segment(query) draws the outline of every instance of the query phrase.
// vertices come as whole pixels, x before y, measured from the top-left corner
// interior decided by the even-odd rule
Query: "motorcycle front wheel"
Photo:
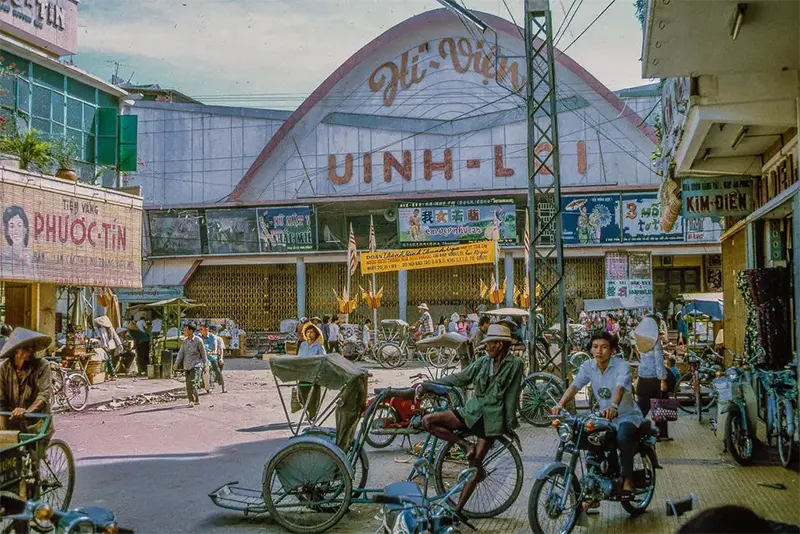
[[[742,418],[745,416],[738,410],[731,410],[728,414],[725,427],[725,443],[728,450],[734,459],[739,465],[746,466],[752,463],[755,445],[753,437],[749,435],[742,425]]]
[[[579,482],[573,472],[571,488],[566,488],[567,469],[566,465],[556,465],[540,479],[536,480],[530,493],[528,505],[528,515],[530,527],[535,534],[568,534],[574,529],[579,514],[582,510],[582,503],[578,500],[581,492]],[[566,494],[566,501],[562,507],[562,500]]]

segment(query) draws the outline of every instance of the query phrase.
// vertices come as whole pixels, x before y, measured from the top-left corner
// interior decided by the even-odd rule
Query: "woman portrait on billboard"
[[[3,263],[26,266],[30,265],[30,258],[29,241],[30,235],[29,222],[26,214],[23,208],[13,204],[5,209],[2,216],[4,241],[1,255]]]

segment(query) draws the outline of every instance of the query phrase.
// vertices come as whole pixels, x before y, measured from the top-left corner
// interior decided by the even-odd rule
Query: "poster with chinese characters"
[[[625,299],[628,295],[628,256],[624,253],[618,253],[612,252],[605,255],[605,291],[604,298],[616,298]]]
[[[401,203],[398,212],[398,239],[400,246],[405,248],[484,241],[498,241],[502,244],[517,244],[516,217],[516,207],[513,199],[487,199],[483,200]]]

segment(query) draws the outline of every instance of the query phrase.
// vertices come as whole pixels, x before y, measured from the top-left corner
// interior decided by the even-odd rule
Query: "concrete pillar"
[[[407,316],[407,294],[408,274],[406,270],[398,271],[398,294],[399,314],[399,318],[404,321],[408,321]]]
[[[298,257],[296,261],[296,271],[297,311],[298,320],[306,315],[306,267],[304,257]]]
[[[511,308],[514,304],[513,299],[514,277],[514,261],[512,252],[507,252],[504,257],[504,263],[506,284],[506,306]]]

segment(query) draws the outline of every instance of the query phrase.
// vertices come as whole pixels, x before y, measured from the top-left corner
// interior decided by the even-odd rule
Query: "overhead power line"
[[[616,1],[617,0],[612,0],[595,18],[569,45],[562,50],[562,53],[566,53],[567,50],[573,45],[589,30]]]

